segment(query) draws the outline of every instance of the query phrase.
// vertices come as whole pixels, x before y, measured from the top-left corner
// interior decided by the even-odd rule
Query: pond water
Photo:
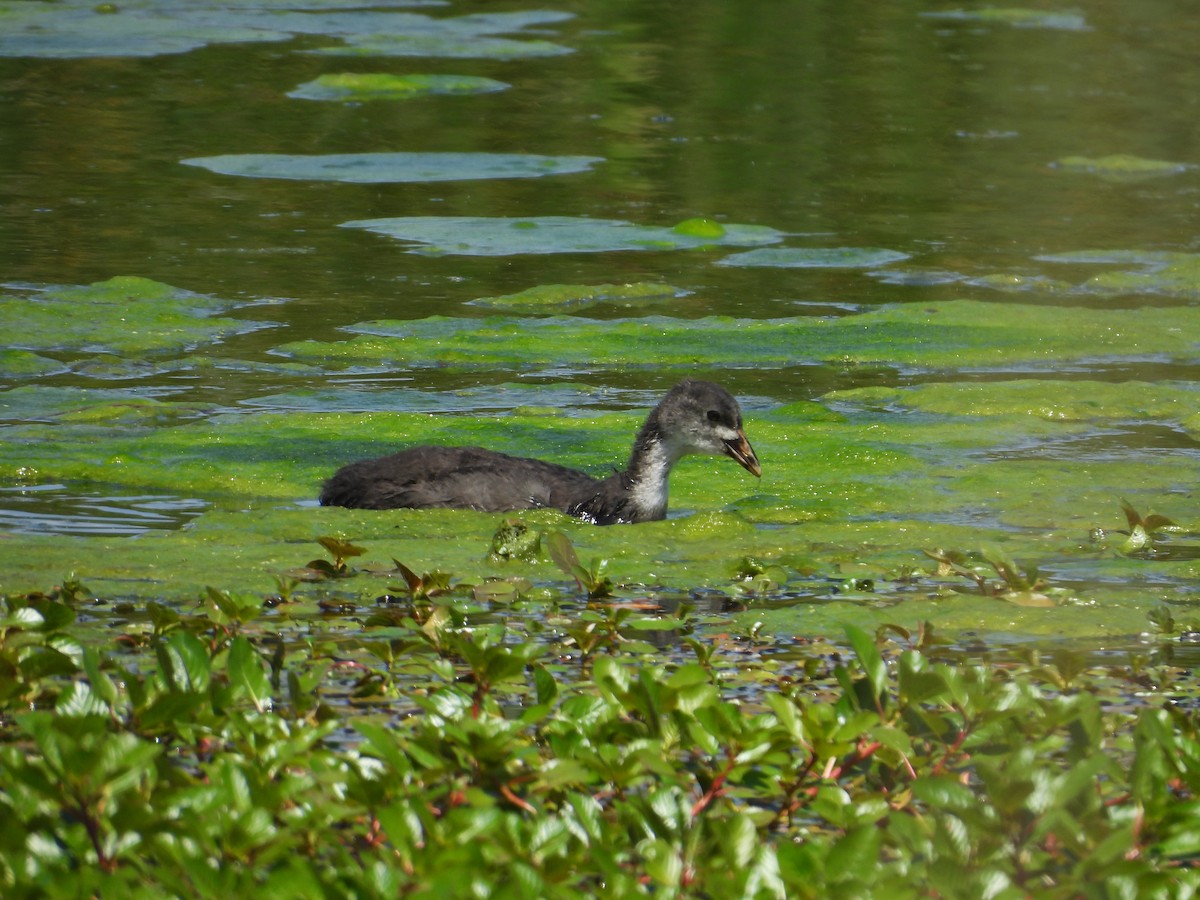
[[[871,576],[879,593],[865,599],[761,611],[779,629],[833,631],[859,604],[880,621],[937,619],[946,629],[1132,641],[1156,605],[1192,606],[1199,569],[1185,550],[1198,519],[1200,359],[1200,20],[1183,0],[1131,4],[1096,0],[1061,9],[999,10],[950,4],[558,3],[546,6],[422,3],[19,2],[0,2],[0,326],[0,528],[11,553],[0,569],[0,590],[35,590],[73,570],[109,594],[180,597],[223,576],[253,590],[309,552],[293,546],[331,532],[467,576],[504,574],[485,554],[497,516],[367,517],[312,506],[322,478],[343,462],[417,442],[485,443],[602,472],[623,457],[642,410],[685,374],[716,379],[740,397],[765,473],[760,484],[718,461],[691,461],[675,476],[672,520],[645,528],[570,531],[581,553],[609,558],[626,583],[743,591],[746,577],[798,594],[805,579]],[[1049,610],[1019,602],[1021,590],[960,599],[961,577],[930,562],[928,549],[973,553],[993,544],[1048,575]],[[1172,520],[1174,555],[1124,545],[1122,501]],[[534,578],[555,578],[546,560],[529,565]]]

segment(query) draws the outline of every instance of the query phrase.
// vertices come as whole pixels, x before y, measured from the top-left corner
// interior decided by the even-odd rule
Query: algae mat
[[[844,620],[915,625],[928,619],[950,633],[1017,634],[1124,642],[1146,628],[1148,613],[1161,603],[1186,601],[1200,571],[1192,559],[1134,557],[1122,551],[1120,497],[1183,521],[1200,466],[1195,452],[1140,459],[1077,457],[1070,445],[1103,429],[1138,427],[1122,386],[1031,381],[987,391],[977,385],[935,385],[911,390],[842,392],[822,403],[755,411],[746,425],[766,468],[759,484],[723,459],[687,459],[673,476],[674,519],[638,526],[595,529],[549,511],[506,515],[450,511],[355,511],[317,508],[312,502],[321,480],[342,462],[415,441],[487,445],[517,454],[537,445],[546,456],[599,473],[624,456],[640,415],[607,413],[570,419],[535,414],[477,415],[253,413],[170,423],[157,408],[149,425],[124,418],[111,428],[97,408],[77,424],[28,425],[3,447],[4,481],[103,482],[129,490],[206,498],[213,506],[183,530],[124,538],[6,535],[5,591],[43,589],[72,573],[107,600],[189,602],[210,587],[265,594],[321,552],[315,540],[333,534],[365,548],[358,577],[305,586],[299,593],[313,602],[335,596],[353,618],[371,609],[377,596],[397,590],[393,559],[419,571],[447,570],[462,584],[525,577],[565,597],[578,596],[544,552],[524,560],[490,557],[493,533],[512,518],[537,531],[563,530],[584,560],[605,559],[626,600],[713,589],[745,609],[744,622],[796,635],[839,634]],[[973,553],[995,545],[1025,569],[1040,568],[1053,604],[1029,610],[942,571],[924,554],[928,549]],[[1193,407],[1184,388],[1145,405],[1139,421],[1159,427]],[[1056,405],[1031,405],[1029,398],[1051,394]],[[1188,537],[1167,535],[1167,543],[1186,546]]]
[[[1059,365],[1070,362],[1193,359],[1200,334],[1200,308],[1147,308],[1131,312],[963,301],[897,305],[839,318],[742,319],[719,316],[688,320],[659,317],[600,321],[567,316],[541,318],[533,328],[528,319],[496,317],[482,320],[438,317],[417,321],[374,321],[348,327],[357,336],[343,341],[309,341],[283,344],[277,352],[301,362],[323,364],[333,370],[357,366],[403,368],[456,366],[466,368],[575,365],[590,368],[729,366],[775,367],[817,362],[887,365],[916,369],[944,369]]]
[[[117,537],[5,533],[4,591],[44,590],[74,576],[107,601],[189,603],[210,587],[266,595],[283,585],[308,604],[334,602],[351,621],[397,585],[396,559],[415,570],[450,572],[460,586],[524,578],[545,596],[579,598],[579,589],[537,545],[537,535],[562,530],[585,562],[604,560],[622,601],[677,602],[695,592],[727,598],[741,626],[801,635],[839,634],[845,620],[915,626],[926,620],[950,632],[1130,643],[1159,604],[1191,603],[1199,565],[1193,496],[1200,474],[1200,406],[1193,384],[1098,377],[1148,359],[1164,365],[1195,358],[1200,312],[1190,307],[1104,310],[962,300],[884,307],[834,318],[686,319],[664,315],[606,321],[566,315],[511,316],[364,322],[345,329],[343,339],[288,342],[246,358],[231,341],[264,329],[234,303],[138,278],[118,278],[95,285],[13,290],[6,306],[21,334],[1,370],[0,487],[88,491],[151,498],[195,515],[184,528]],[[448,511],[349,511],[315,506],[320,482],[341,464],[417,443],[478,444],[519,455],[537,455],[603,475],[622,462],[654,392],[605,392],[554,375],[565,370],[629,370],[653,366],[715,377],[722,367],[736,367],[741,385],[761,379],[765,394],[744,393],[747,429],[765,467],[759,482],[722,459],[685,459],[673,477],[671,519],[639,526],[595,528],[547,511],[506,515]],[[812,402],[782,405],[770,399],[772,385],[795,366],[816,364],[925,374],[908,385],[832,391]],[[505,385],[430,394],[391,380],[398,372],[426,367],[510,377]],[[144,373],[220,371],[235,374],[244,386],[220,404],[189,397],[184,381],[138,388]],[[311,581],[319,539],[331,535],[363,547],[357,576]],[[529,531],[531,550],[495,554],[492,536],[516,522]],[[651,292],[669,305],[687,290],[654,284]],[[1059,378],[1067,364],[1096,377]],[[42,382],[65,371],[73,383]],[[97,313],[90,328],[79,310]]]

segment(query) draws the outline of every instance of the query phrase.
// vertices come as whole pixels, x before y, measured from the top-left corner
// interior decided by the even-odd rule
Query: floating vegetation
[[[528,154],[470,153],[430,153],[382,152],[317,155],[269,154],[234,154],[181,160],[183,164],[205,168],[216,173],[248,177],[347,182],[352,183],[412,183],[505,178],[525,178],[587,171],[604,160],[598,157],[580,156],[544,156]]]
[[[503,82],[479,76],[422,74],[398,75],[383,73],[332,73],[323,75],[300,86],[287,94],[293,98],[326,101],[357,102],[379,100],[402,100],[431,95],[463,95],[493,92],[507,89],[509,85]]]
[[[969,301],[948,301],[927,304],[886,306],[857,315],[832,318],[739,319],[724,317],[685,319],[656,316],[611,320],[564,316],[541,318],[537,329],[519,317],[476,319],[434,317],[418,321],[386,320],[360,323],[345,329],[358,335],[347,341],[306,341],[283,344],[276,352],[295,360],[334,371],[358,366],[412,369],[432,366],[464,368],[576,366],[593,370],[609,367],[686,367],[698,365],[702,346],[704,365],[774,367],[817,361],[854,365],[883,364],[927,369],[958,366],[967,352],[976,367],[1041,364],[1076,359],[1192,359],[1195,334],[1200,327],[1200,308],[1145,308],[1135,316],[1123,310],[1099,310]]]
[[[992,383],[932,383],[909,387],[874,387],[833,392],[825,396],[827,400],[842,403],[868,404],[877,408],[901,409],[955,417],[1007,416],[1028,416],[1056,422],[1178,422],[1200,404],[1200,390],[1186,384],[1153,384],[1139,381],[1105,382],[1088,380],[1011,379]]]
[[[765,248],[725,257],[715,264],[725,266],[795,268],[874,268],[886,266],[909,258],[909,254],[891,250],[871,248]]]
[[[1179,174],[1195,167],[1189,164],[1148,159],[1125,154],[1115,154],[1097,158],[1078,156],[1065,157],[1051,163],[1051,167],[1065,172],[1095,174],[1112,181],[1126,181]]]
[[[508,60],[557,56],[572,53],[571,48],[542,39],[513,39],[494,36],[519,32],[529,27],[558,23],[572,18],[572,13],[550,10],[514,10],[434,19],[423,16],[410,16],[398,21],[394,13],[372,30],[360,29],[340,32],[343,43],[308,51],[315,54],[366,57],[385,56],[459,58],[476,58]]]
[[[1126,539],[1121,546],[1121,552],[1137,555],[1143,555],[1152,558],[1162,552],[1158,539],[1158,532],[1163,531],[1182,531],[1169,517],[1153,513],[1142,515],[1128,501],[1122,500],[1121,505],[1129,527]]]
[[[1187,252],[1127,250],[1117,249],[1076,251],[1034,256],[1035,261],[1067,265],[1120,266],[1124,270],[1099,272],[1082,281],[1070,281],[1063,278],[1058,268],[1053,275],[1035,271],[999,272],[973,276],[955,272],[897,269],[885,269],[869,272],[872,277],[889,284],[918,285],[938,285],[959,282],[972,286],[1007,292],[1052,296],[1121,295],[1147,294],[1192,299],[1200,296],[1200,254]]]
[[[492,297],[484,297],[469,301],[470,305],[522,313],[581,309],[604,303],[627,307],[637,306],[647,302],[675,299],[688,295],[688,291],[671,285],[660,283],[639,282],[622,284],[576,285],[557,284],[536,286],[514,294]]]
[[[1064,264],[1083,264],[1132,266],[1140,271],[1101,272],[1079,285],[1081,291],[1104,294],[1158,294],[1189,299],[1200,297],[1200,253],[1124,250],[1092,250],[1043,255],[1035,258],[1041,261]]]
[[[438,57],[443,58],[513,60],[559,56],[574,52],[571,48],[545,40],[516,40],[497,37],[462,35],[453,33],[439,34],[408,34],[360,36],[349,37],[344,44],[307,51],[316,54],[337,56],[374,57]]]
[[[293,35],[285,29],[268,27],[265,21],[231,12],[221,20],[205,22],[197,21],[184,5],[164,8],[162,4],[99,4],[91,0],[65,0],[61,2],[41,2],[11,2],[0,4],[0,19],[4,24],[0,34],[0,56],[13,57],[70,58],[103,57],[142,57],[184,53],[215,43],[289,40]]]
[[[973,10],[955,10],[923,12],[919,15],[928,18],[1008,25],[1020,28],[1034,28],[1078,31],[1087,30],[1089,26],[1082,15],[1075,13],[1036,10],[1023,8],[989,8]]]
[[[1053,607],[1070,599],[1067,590],[1060,588],[1050,588],[1034,565],[1023,570],[998,547],[988,547],[974,555],[938,549],[922,551],[938,564],[937,575],[958,575],[969,579],[983,596],[997,598],[1018,606],[1040,608]]]
[[[543,40],[525,41],[488,37],[522,31],[526,27],[560,22],[571,17],[569,13],[546,10],[517,11],[436,18],[408,11],[415,7],[443,5],[435,0],[405,0],[401,3],[364,4],[338,0],[312,8],[304,2],[286,4],[286,8],[268,0],[231,6],[204,0],[161,3],[138,0],[116,3],[96,3],[92,0],[64,0],[49,2],[0,2],[4,30],[0,32],[0,56],[63,58],[146,56],[181,53],[218,43],[281,42],[299,35],[324,35],[346,43],[309,52],[363,55],[405,55],[513,58],[568,53],[572,50]]]
[[[361,228],[416,245],[409,252],[430,255],[449,254],[487,256],[530,254],[696,249],[718,246],[753,246],[778,242],[785,234],[764,226],[727,224],[722,226],[719,234],[708,233],[707,229],[643,226],[625,221],[562,216],[533,217],[529,218],[450,216],[446,217],[408,217],[359,220],[342,223],[342,227]]]
[[[243,304],[203,294],[199,294],[140,277],[122,276],[85,286],[52,286],[19,290],[10,287],[0,298],[0,326],[11,346],[33,351],[77,351],[120,354],[176,352],[205,343],[271,326],[266,323],[221,317],[216,314]]]
[[[0,352],[0,378],[13,379],[27,379],[69,371],[70,367],[56,360],[25,350],[2,348]]]

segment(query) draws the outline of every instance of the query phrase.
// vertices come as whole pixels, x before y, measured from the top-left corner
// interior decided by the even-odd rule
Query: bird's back
[[[497,511],[549,507],[564,509],[595,491],[600,482],[584,473],[540,460],[512,456],[475,447],[420,446],[384,457],[352,463],[337,471],[324,485],[320,498],[321,504],[370,509],[410,508],[465,508],[483,511]]]

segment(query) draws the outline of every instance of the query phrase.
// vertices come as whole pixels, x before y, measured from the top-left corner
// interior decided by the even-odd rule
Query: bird
[[[734,396],[713,382],[688,378],[675,385],[649,414],[635,439],[627,467],[601,479],[578,470],[532,458],[517,457],[481,448],[434,445],[418,446],[378,458],[346,464],[322,485],[320,505],[361,509],[452,508],[494,512],[553,507],[596,525],[627,524],[665,519],[668,509],[669,472],[682,457],[693,454],[728,456],[756,477],[761,477],[761,465],[743,430],[742,412]]]

